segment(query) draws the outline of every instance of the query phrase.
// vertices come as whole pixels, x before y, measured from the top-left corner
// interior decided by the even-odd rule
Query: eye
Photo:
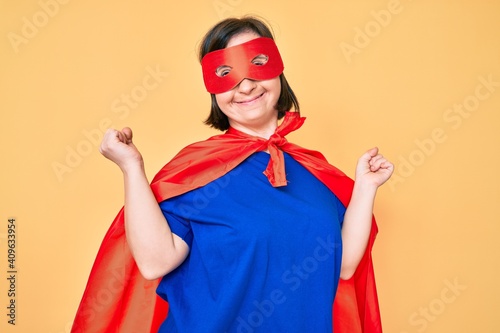
[[[267,55],[261,54],[259,55],[258,55],[251,60],[252,64],[259,66],[265,65],[268,61],[269,57]]]
[[[216,71],[215,70],[217,76],[222,77],[223,77],[229,74],[232,68],[232,67],[226,65],[222,65],[217,68]]]

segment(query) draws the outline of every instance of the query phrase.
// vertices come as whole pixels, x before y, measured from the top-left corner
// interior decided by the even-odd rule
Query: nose
[[[253,80],[245,78],[238,84],[237,89],[240,93],[247,94],[251,93],[256,87],[256,82]]]

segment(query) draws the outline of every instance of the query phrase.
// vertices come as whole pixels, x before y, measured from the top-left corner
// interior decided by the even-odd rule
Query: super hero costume
[[[342,248],[341,229],[345,208],[329,189],[290,156],[284,152],[284,158],[288,184],[280,187],[272,187],[263,172],[271,156],[264,152],[256,152],[222,177],[204,186],[160,203],[162,209],[172,232],[185,240],[191,250],[184,263],[164,277],[157,288],[157,293],[169,303],[169,314],[158,333],[188,332],[193,333],[220,332],[262,333],[275,332],[297,333],[310,332],[332,332],[332,308],[341,268]]]
[[[326,186],[346,207],[352,194],[353,181],[340,171],[328,163],[321,153],[302,148],[286,141],[285,135],[301,127],[305,119],[296,112],[287,112],[282,123],[268,140],[258,137],[251,136],[231,128],[225,133],[188,146],[179,152],[153,179],[151,187],[159,203],[204,186],[224,176],[256,152],[269,150],[269,162],[263,173],[274,187],[287,186],[283,151],[285,152]],[[154,293],[160,281],[147,281],[140,274],[126,242],[124,226],[124,213],[122,208],[107,233],[99,250],[72,328],[72,333],[113,332],[138,333],[147,332],[157,332],[167,315],[169,305]],[[333,307],[333,332],[338,333],[377,333],[382,332],[371,254],[377,230],[375,219],[373,219],[369,240],[365,253],[353,277],[348,280],[340,280]],[[259,80],[275,77],[283,71],[281,59],[273,50],[274,43],[265,38],[258,38],[249,42],[207,54],[203,67],[205,84],[209,92],[232,89],[244,78]],[[222,65],[229,69],[223,75],[205,70],[212,61],[216,70]],[[265,63],[252,63],[257,55],[266,55]],[[218,85],[218,80],[225,82]]]

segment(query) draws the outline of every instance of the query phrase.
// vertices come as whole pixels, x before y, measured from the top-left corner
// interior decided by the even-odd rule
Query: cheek
[[[216,94],[215,97],[216,101],[220,108],[221,104],[223,104],[227,103],[227,97],[223,95],[226,95],[224,94]]]
[[[225,113],[225,112],[229,105],[232,100],[232,96],[231,92],[224,92],[226,93],[216,94],[215,95],[215,99],[220,109]]]
[[[278,100],[281,93],[281,83],[279,77],[276,77],[276,78],[269,80],[268,79],[267,90],[273,93],[274,99]]]

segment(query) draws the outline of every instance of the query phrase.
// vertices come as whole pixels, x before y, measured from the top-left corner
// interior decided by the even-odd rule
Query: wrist
[[[135,161],[131,161],[120,166],[120,168],[125,176],[134,175],[140,173],[145,173],[144,163],[142,159],[141,160]]]
[[[375,196],[375,195],[377,191],[378,187],[375,183],[367,181],[365,181],[361,179],[357,179],[354,183],[353,194],[354,192],[359,193],[361,193],[367,195],[371,195]]]

